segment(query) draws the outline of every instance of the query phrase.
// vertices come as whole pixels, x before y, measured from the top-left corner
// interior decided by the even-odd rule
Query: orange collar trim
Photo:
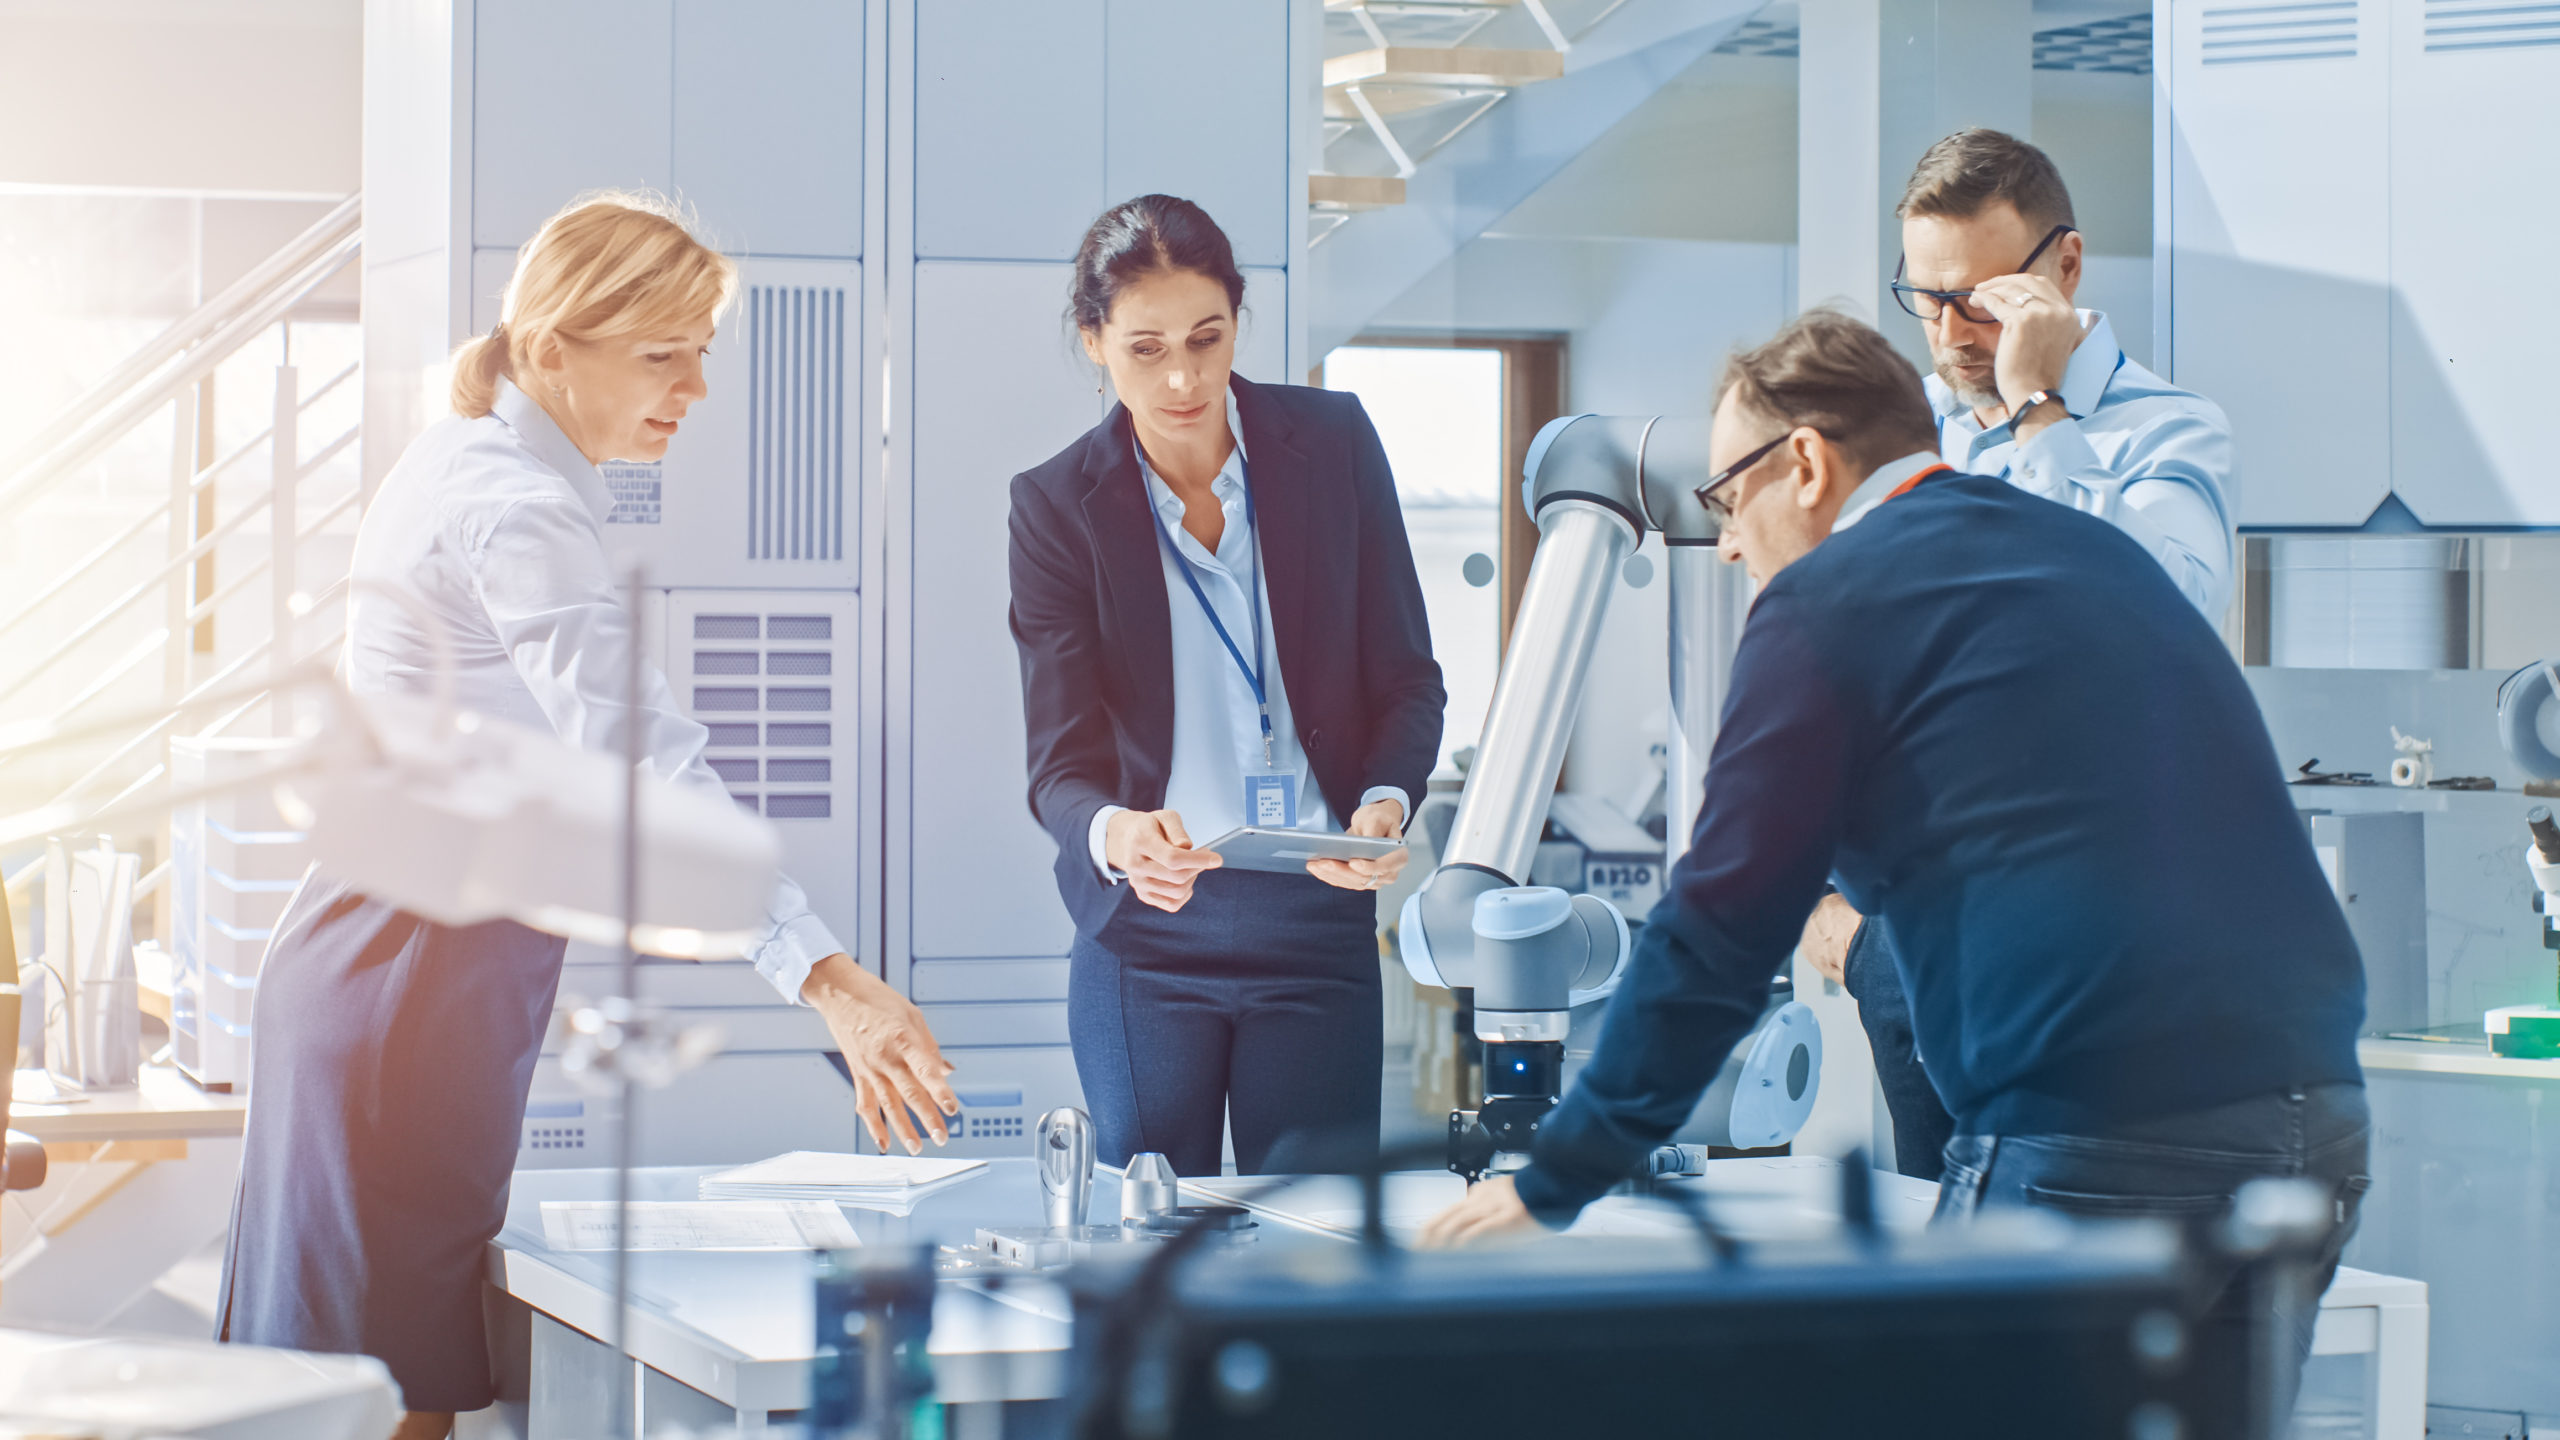
[[[1910,476],[1887,495],[1886,500],[1897,498],[1911,491],[1921,483],[1935,474],[1952,472],[1954,467],[1943,462],[1923,469]]]

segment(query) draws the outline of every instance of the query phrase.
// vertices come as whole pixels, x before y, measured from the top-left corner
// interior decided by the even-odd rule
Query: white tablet
[[[1309,831],[1243,827],[1216,838],[1200,848],[1221,854],[1227,868],[1288,873],[1305,873],[1306,862],[1312,859],[1376,860],[1402,851],[1405,841]]]

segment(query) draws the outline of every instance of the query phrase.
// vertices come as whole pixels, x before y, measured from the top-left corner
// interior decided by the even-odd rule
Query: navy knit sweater
[[[1541,1131],[1518,1193],[1549,1224],[1566,1220],[1672,1134],[1755,1017],[1828,879],[1891,937],[1930,1075],[1963,1133],[2095,1133],[2118,1121],[2196,1110],[2294,1085],[2361,1081],[2354,1048],[2364,1003],[2360,957],[2285,788],[2261,714],[2220,638],[2140,547],[2109,524],[1991,478],[1941,472],[1827,540],[1767,584],[1743,631],[1692,845],[1648,920],[1591,1062]]]

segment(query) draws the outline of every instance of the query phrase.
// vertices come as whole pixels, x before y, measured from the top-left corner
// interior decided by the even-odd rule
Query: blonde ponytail
[[[652,194],[608,191],[582,196],[548,220],[523,248],[502,300],[502,322],[487,334],[468,340],[453,353],[451,400],[456,414],[472,419],[488,414],[495,401],[498,379],[522,374],[535,345],[552,338],[587,344],[717,317],[733,297],[739,280],[734,265],[695,236],[681,213],[671,202]]]
[[[495,402],[497,380],[509,372],[506,328],[502,323],[486,334],[470,339],[457,349],[452,360],[451,404],[456,413],[466,418],[478,418],[489,413]]]

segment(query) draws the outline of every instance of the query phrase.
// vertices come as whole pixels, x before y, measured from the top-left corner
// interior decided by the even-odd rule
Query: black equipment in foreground
[[[1872,1236],[1797,1247],[1754,1247],[1745,1261],[1707,1262],[1688,1237],[1440,1254],[1397,1253],[1377,1246],[1204,1256],[1175,1271],[1141,1317],[1128,1310],[1135,1267],[1084,1265],[1071,1278],[1077,1316],[1071,1404],[1079,1436],[1182,1440],[1235,1437],[1403,1438],[1487,1427],[1512,1435],[1738,1435],[2194,1436],[2198,1430],[2187,1358],[2188,1280],[2179,1236],[2139,1222],[2073,1226],[2042,1216],[2013,1216],[1879,1245]],[[1114,1323],[1129,1320],[1125,1354],[1110,1354]]]

